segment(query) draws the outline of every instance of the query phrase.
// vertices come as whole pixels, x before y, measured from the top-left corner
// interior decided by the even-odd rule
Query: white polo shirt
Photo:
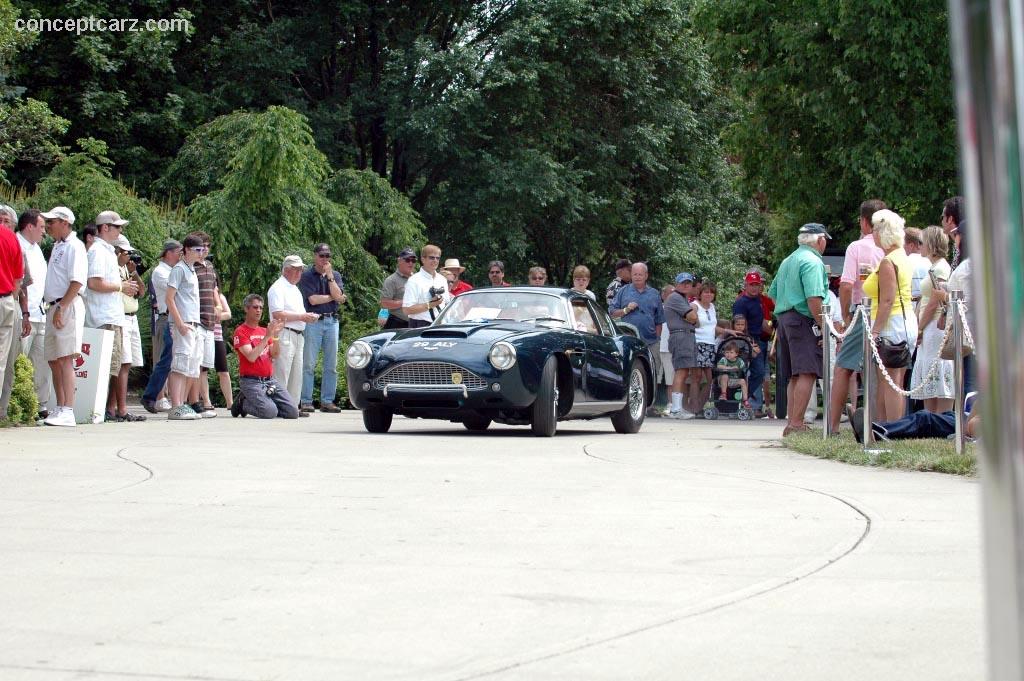
[[[58,241],[54,244],[48,264],[43,294],[43,300],[47,302],[54,302],[63,298],[72,282],[80,282],[83,290],[87,284],[88,270],[87,253],[84,245],[72,231],[63,241]]]
[[[297,285],[291,284],[282,274],[268,290],[267,303],[272,320],[275,311],[283,311],[302,314],[306,312],[303,302],[303,296]],[[307,324],[301,321],[290,321],[285,324],[286,328],[302,332]]]
[[[23,237],[22,232],[17,232],[17,237],[23,251],[26,255],[32,282],[27,289],[27,302],[30,322],[45,322],[45,315],[42,309],[43,293],[46,280],[47,270],[46,260],[39,245],[31,243]]]
[[[86,300],[87,315],[91,323],[97,327],[109,324],[123,326],[125,318],[124,310],[119,291],[104,292],[90,290]],[[113,246],[101,238],[97,238],[88,253],[88,278],[101,278],[105,283],[120,285],[121,281],[117,257]]]
[[[402,304],[403,308],[426,303],[434,298],[430,293],[430,288],[439,288],[444,290],[442,306],[433,310],[435,318],[441,310],[451,302],[452,297],[448,289],[447,280],[443,275],[435,271],[434,275],[430,275],[426,270],[421,269],[416,273],[411,275],[406,284]],[[431,310],[410,314],[408,318],[432,322]]]
[[[167,314],[166,294],[168,279],[172,269],[170,265],[164,261],[160,260],[151,274],[150,285],[153,290],[157,306],[157,310],[159,314]]]

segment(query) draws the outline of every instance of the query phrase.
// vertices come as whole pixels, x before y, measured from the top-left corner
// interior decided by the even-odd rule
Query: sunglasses
[[[427,255],[429,256],[424,256],[425,259],[432,260],[440,260],[440,256],[438,255]]]
[[[328,252],[329,253],[317,253],[317,257],[328,259],[332,257],[332,254]]]
[[[410,257],[402,258],[401,260],[407,263],[415,263],[417,259],[414,256]]]
[[[190,250],[197,253],[201,253],[205,252],[208,248],[201,246],[197,247],[190,247],[189,251]]]

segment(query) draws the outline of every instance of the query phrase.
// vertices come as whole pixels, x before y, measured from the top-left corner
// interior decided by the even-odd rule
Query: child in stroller
[[[722,416],[744,420],[750,420],[754,417],[748,401],[748,376],[750,360],[754,353],[752,341],[744,337],[738,336],[722,343],[716,352],[713,379],[719,390],[719,397],[712,406],[707,407],[704,413],[705,419],[714,420]]]

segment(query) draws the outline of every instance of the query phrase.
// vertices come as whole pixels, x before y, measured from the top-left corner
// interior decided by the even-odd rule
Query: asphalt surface
[[[354,412],[283,422],[230,419],[222,409],[220,418],[199,422],[150,421],[92,426],[0,430],[0,679],[258,680],[622,680],[980,679],[984,676],[978,481],[950,476],[860,468],[801,456],[780,448],[781,422],[649,420],[638,435],[616,435],[608,421],[562,423],[555,439],[534,439],[526,428],[501,427],[476,435],[455,424],[397,418],[391,434],[370,436]]]

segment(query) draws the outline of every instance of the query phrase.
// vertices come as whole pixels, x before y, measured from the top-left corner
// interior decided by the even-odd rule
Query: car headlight
[[[346,353],[346,359],[348,366],[354,369],[361,369],[367,366],[372,359],[373,353],[371,346],[367,343],[363,341],[357,340],[350,345]]]
[[[513,346],[506,342],[498,342],[493,345],[488,354],[488,358],[491,364],[497,369],[503,371],[512,367],[516,362],[516,352]]]

